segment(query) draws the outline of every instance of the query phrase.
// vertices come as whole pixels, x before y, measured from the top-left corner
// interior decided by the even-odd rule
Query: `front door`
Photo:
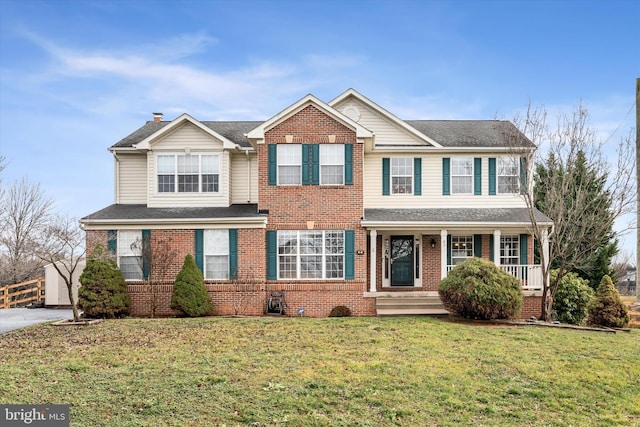
[[[391,257],[390,261],[391,265],[391,286],[414,286],[413,274],[413,261],[414,263],[413,248],[413,236],[392,236],[390,240],[391,248]]]

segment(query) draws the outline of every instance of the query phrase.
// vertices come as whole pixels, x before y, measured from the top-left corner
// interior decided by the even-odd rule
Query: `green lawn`
[[[72,426],[394,426],[581,426],[640,426],[640,330],[615,334],[545,328],[465,325],[426,317],[379,318],[210,318],[194,319],[125,319],[77,328],[40,325],[0,336],[0,403],[70,403]]]

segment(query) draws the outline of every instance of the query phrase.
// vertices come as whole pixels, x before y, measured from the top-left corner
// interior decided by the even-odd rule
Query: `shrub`
[[[80,277],[81,286],[78,291],[78,307],[83,310],[85,317],[94,318],[113,318],[122,317],[129,314],[130,298],[126,291],[126,282],[115,261],[107,250],[101,245],[97,245],[87,260],[86,266]]]
[[[591,303],[588,308],[588,313],[587,324],[594,326],[611,327],[624,327],[629,324],[630,316],[626,307],[622,301],[618,292],[615,288],[611,279],[608,275],[604,275],[596,292],[596,297]]]
[[[439,294],[444,305],[448,310],[456,313],[466,318],[483,319],[512,318],[516,316],[520,311],[523,301],[523,296],[520,284],[518,280],[489,261],[478,258],[472,258],[454,267],[444,280],[439,284]]]
[[[581,324],[587,315],[587,308],[594,295],[593,289],[589,286],[589,281],[581,278],[575,273],[567,273],[560,281],[554,295],[552,309],[552,317],[560,322],[574,324]],[[556,279],[558,272],[556,269],[551,272],[551,282]]]
[[[339,306],[334,306],[330,312],[329,317],[349,317],[352,315],[351,311],[348,306],[341,305]]]
[[[213,310],[213,305],[210,301],[210,299],[204,284],[204,279],[191,254],[187,254],[184,261],[183,266],[176,278],[171,299],[171,308],[189,317],[196,317],[205,315],[209,313]]]

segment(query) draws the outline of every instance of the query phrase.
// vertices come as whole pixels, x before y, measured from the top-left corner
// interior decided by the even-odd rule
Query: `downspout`
[[[119,183],[120,169],[120,160],[118,157],[116,152],[114,150],[113,155],[116,161],[115,160],[114,171],[114,202],[115,204],[119,204],[120,194],[119,196],[120,181]]]
[[[247,199],[247,203],[251,203],[251,161],[249,155],[249,151],[245,149],[245,153],[247,162],[247,176],[248,184],[247,186],[248,190]]]

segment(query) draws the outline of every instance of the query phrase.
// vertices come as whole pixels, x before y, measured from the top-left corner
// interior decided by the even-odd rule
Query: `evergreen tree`
[[[213,305],[210,301],[210,299],[204,284],[204,279],[191,254],[187,254],[184,261],[183,266],[176,278],[173,290],[171,302],[171,308],[189,317],[196,317],[208,314],[213,310]]]
[[[547,198],[557,200],[558,193],[563,195],[565,206],[562,210],[564,218],[553,218],[555,222],[562,224],[562,232],[555,237],[562,242],[556,242],[556,246],[564,250],[556,252],[551,264],[552,269],[559,269],[563,272],[572,272],[589,281],[589,285],[595,290],[604,276],[613,274],[611,263],[618,250],[618,243],[613,229],[614,215],[611,209],[612,204],[611,195],[606,186],[608,176],[607,172],[596,164],[590,164],[583,151],[579,151],[572,163],[562,164],[551,152],[544,163],[536,166],[534,193],[536,208],[543,212],[552,212],[557,211],[547,204]],[[602,228],[602,224],[607,224],[606,230]],[[577,217],[576,212],[584,213]],[[571,229],[581,230],[576,233]]]
[[[609,276],[604,276],[596,292],[596,297],[589,306],[588,311],[587,324],[595,326],[612,327],[623,327],[627,326],[630,320],[630,315],[626,307],[622,301],[618,292],[615,288],[611,279]]]
[[[84,270],[80,277],[81,286],[78,291],[78,306],[83,310],[86,317],[95,318],[113,318],[125,316],[129,313],[130,298],[126,291],[126,282],[114,259],[110,257],[108,250],[101,245],[97,245],[88,259]]]

